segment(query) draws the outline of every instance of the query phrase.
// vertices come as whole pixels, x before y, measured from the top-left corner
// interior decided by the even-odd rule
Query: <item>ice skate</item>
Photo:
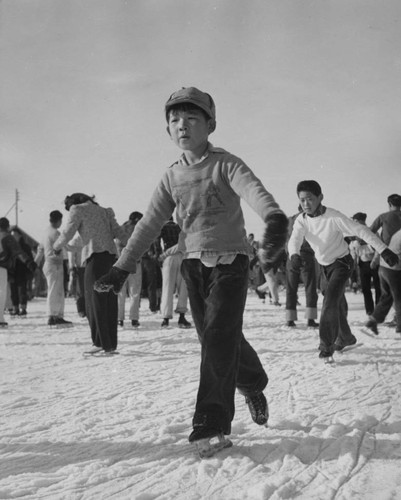
[[[233,443],[228,439],[221,432],[218,435],[207,438],[200,439],[194,442],[196,448],[200,458],[202,459],[206,458],[210,458],[220,451],[226,448],[233,446]]]
[[[268,405],[266,398],[261,391],[246,395],[245,400],[248,406],[253,421],[259,425],[267,426],[269,416]]]

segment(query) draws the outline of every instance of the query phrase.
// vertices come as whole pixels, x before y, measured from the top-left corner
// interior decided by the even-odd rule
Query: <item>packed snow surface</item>
[[[362,294],[347,293],[350,325],[359,342],[356,348],[335,356],[335,365],[325,365],[318,357],[318,332],[306,327],[301,305],[296,329],[286,328],[283,309],[262,302],[250,291],[244,319],[244,334],[258,352],[271,380],[265,392],[271,409],[268,429],[253,423],[242,396],[236,395],[236,413],[230,438],[234,445],[209,459],[201,461],[188,441],[198,382],[200,348],[194,328],[186,330],[177,329],[177,316],[169,329],[160,330],[161,318],[149,312],[146,298],[141,303],[140,330],[134,330],[127,326],[119,331],[119,354],[112,357],[84,357],[83,352],[91,346],[87,322],[77,316],[73,299],[67,299],[65,318],[75,322],[70,329],[51,329],[46,324],[46,300],[38,297],[28,304],[28,318],[8,319],[9,329],[0,331],[1,382],[0,387],[0,499],[65,499],[105,499],[164,500],[221,499],[225,500],[300,499],[401,500],[401,337],[393,327],[381,324],[378,337],[364,330],[365,317]]]

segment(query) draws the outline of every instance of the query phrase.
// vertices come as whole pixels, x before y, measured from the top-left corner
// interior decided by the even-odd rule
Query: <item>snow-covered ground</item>
[[[52,329],[46,326],[45,298],[30,301],[27,319],[9,319],[9,330],[0,330],[1,383],[0,388],[0,499],[133,499],[137,500],[166,499],[325,499],[380,500],[401,498],[401,335],[389,326],[382,326],[378,338],[363,330],[365,318],[360,294],[348,293],[350,325],[360,344],[357,348],[335,356],[336,366],[326,366],[317,357],[318,336],[316,331],[306,329],[304,320],[299,320],[296,331],[284,327],[284,309],[262,303],[251,291],[246,308],[244,332],[259,354],[269,374],[270,382],[266,391],[271,413],[268,429],[253,424],[242,396],[236,396],[236,413],[231,438],[235,446],[201,462],[188,441],[198,381],[199,347],[195,331],[176,329],[176,319],[169,330],[160,330],[160,317],[149,312],[146,299],[142,302],[139,332],[126,328],[119,332],[119,355],[108,358],[83,357],[82,352],[91,345],[87,323],[76,315],[73,299],[67,299],[66,318],[74,320],[74,328]]]

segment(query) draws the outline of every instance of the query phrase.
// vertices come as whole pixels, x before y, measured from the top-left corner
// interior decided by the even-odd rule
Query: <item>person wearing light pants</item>
[[[124,286],[118,296],[118,322],[119,326],[123,326],[125,314],[125,305],[127,294],[130,298],[129,305],[129,318],[131,321],[131,325],[135,328],[139,328],[139,313],[141,296],[142,280],[142,270],[140,259],[137,263],[137,269],[136,273],[130,273]]]
[[[178,323],[179,328],[189,328],[191,325],[184,319],[188,309],[187,305],[188,301],[188,294],[186,285],[181,274],[181,266],[183,258],[182,253],[178,251],[178,244],[166,250],[162,257],[164,257],[162,269],[162,286],[161,309],[161,313],[164,320],[173,318],[173,311],[174,295],[177,291],[177,304],[175,310],[180,316]],[[168,326],[168,321],[167,324],[161,326]]]

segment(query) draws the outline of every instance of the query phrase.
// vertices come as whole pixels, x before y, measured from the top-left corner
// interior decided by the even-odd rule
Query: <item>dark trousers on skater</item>
[[[394,305],[396,321],[396,331],[401,334],[401,271],[387,268],[383,266],[379,266],[379,274],[382,293],[378,302],[371,316],[375,319],[377,323],[383,323],[392,306]]]
[[[370,265],[370,261],[366,262],[360,260],[359,265],[361,288],[364,298],[365,312],[366,310],[367,315],[371,315],[374,309],[374,305],[378,303],[380,298],[381,292],[381,288],[380,281],[377,269],[371,269]],[[371,286],[372,284],[372,280],[375,292],[375,301],[373,301]]]
[[[117,333],[118,297],[114,292],[100,293],[94,291],[93,287],[95,281],[108,272],[116,261],[116,257],[106,252],[92,254],[86,263],[85,274],[85,297],[86,313],[90,327],[93,345],[100,347],[107,351],[117,348]]]
[[[305,289],[306,306],[305,317],[308,319],[317,319],[317,303],[318,299],[317,288],[316,263],[313,252],[301,252],[302,266],[298,267],[289,259],[287,259],[286,270],[286,321],[297,320],[297,312],[298,290],[301,276]]]
[[[345,296],[345,287],[351,275],[353,264],[352,256],[348,255],[337,260],[328,266],[321,266],[321,289],[323,296],[323,301],[319,325],[320,347],[320,351],[333,353],[335,343],[339,345],[348,345],[354,337],[351,331],[347,320],[348,306]]]
[[[244,255],[238,255],[232,264],[207,267],[198,259],[183,260],[181,270],[187,286],[192,315],[201,345],[201,355],[200,378],[193,424],[194,426],[201,425],[219,430],[225,434],[230,434],[232,421],[234,416],[234,399],[236,387],[243,395],[257,391],[262,391],[267,384],[268,378],[255,351],[245,339],[242,331],[243,315],[247,295],[249,266],[249,258]]]

